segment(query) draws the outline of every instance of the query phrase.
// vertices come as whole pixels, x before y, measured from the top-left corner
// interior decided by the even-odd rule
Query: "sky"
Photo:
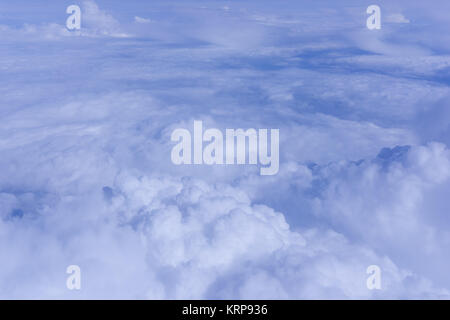
[[[409,1],[192,0],[182,1],[54,0],[36,1],[1,1],[0,5],[0,299],[450,299],[450,149],[450,4],[447,0]],[[177,127],[192,130],[194,121],[202,121],[205,128],[254,128],[279,129],[279,173],[265,177],[255,165],[175,165],[171,160],[171,134]],[[381,8],[381,30],[368,30],[366,7],[374,4]],[[66,7],[77,4],[81,9],[81,30],[68,30]],[[81,290],[70,290],[66,285],[69,265],[80,266]],[[369,290],[367,268],[375,264],[381,271],[381,288]]]

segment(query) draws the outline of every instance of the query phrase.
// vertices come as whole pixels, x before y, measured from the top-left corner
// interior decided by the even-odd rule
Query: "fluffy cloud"
[[[65,24],[53,23],[37,23],[35,24],[24,22],[22,27],[11,27],[7,25],[0,25],[0,33],[7,39],[21,39],[38,41],[47,40],[62,40],[66,37],[76,37],[80,36],[87,37],[114,37],[125,38],[131,36],[123,31],[119,22],[111,15],[100,9],[98,5],[93,0],[85,0],[80,7],[81,9],[81,17],[83,29],[71,32],[67,29]]]
[[[2,260],[7,261],[2,270],[2,296],[12,298],[58,297],[73,298],[117,297],[136,298],[360,298],[378,297],[377,293],[367,290],[365,269],[371,264],[376,264],[383,268],[383,285],[389,298],[411,297],[407,290],[413,290],[418,297],[445,297],[449,292],[435,289],[429,282],[406,270],[401,270],[388,258],[360,245],[353,245],[342,235],[330,230],[306,229],[300,232],[291,230],[283,215],[264,205],[253,204],[245,192],[227,185],[211,185],[203,181],[189,178],[175,179],[164,177],[135,176],[123,171],[117,175],[111,186],[104,186],[101,191],[80,197],[60,194],[59,198],[37,209],[35,213],[24,211],[21,216],[14,210],[5,215],[1,225]],[[65,265],[76,262],[82,268],[84,288],[77,294],[64,289],[63,273]],[[22,205],[34,194],[17,196],[2,194],[2,202],[14,207]],[[28,268],[21,263],[25,260],[33,262]]]
[[[326,180],[326,186],[320,196],[313,200],[317,214],[330,217],[336,229],[389,254],[395,254],[399,264],[412,266],[422,273],[441,283],[445,283],[445,277],[441,269],[434,264],[424,264],[423,261],[434,261],[441,265],[448,261],[448,248],[450,237],[446,222],[447,214],[445,194],[450,186],[450,152],[443,144],[433,143],[428,146],[415,147],[410,149],[406,147],[397,147],[393,149],[384,149],[374,161],[365,161],[348,165],[344,164],[331,165],[320,170],[319,180]]]

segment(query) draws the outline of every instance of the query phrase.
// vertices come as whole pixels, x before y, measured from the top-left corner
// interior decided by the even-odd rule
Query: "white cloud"
[[[404,15],[400,13],[395,13],[397,14],[391,14],[386,17],[386,21],[388,22],[395,23],[411,23],[409,22],[411,21],[404,17]]]
[[[425,280],[395,266],[389,258],[378,255],[368,248],[352,244],[343,236],[332,231],[309,229],[299,232],[291,231],[282,214],[266,206],[253,204],[245,193],[228,185],[211,185],[201,180],[138,176],[123,172],[116,176],[115,182],[101,192],[93,191],[90,196],[76,197],[62,194],[54,204],[37,210],[41,220],[37,224],[31,217],[13,218],[0,223],[2,249],[0,255],[8,260],[0,275],[3,284],[0,296],[16,298],[31,298],[37,295],[42,298],[62,297],[103,298],[315,298],[339,298],[399,297],[411,296],[405,288],[409,286],[417,296],[440,297],[449,293],[434,288]],[[71,263],[79,264],[83,273],[84,287],[77,295],[63,288],[65,283],[57,269]],[[382,267],[385,293],[377,293],[366,289],[366,267],[375,263]],[[30,277],[20,277],[24,258],[34,263],[25,270]],[[40,250],[33,254],[33,243],[40,243]],[[16,280],[12,284],[4,277],[12,277]]]
[[[434,281],[448,285],[439,267],[422,263],[431,259],[440,265],[445,264],[450,258],[447,251],[450,238],[447,223],[443,224],[447,215],[445,209],[439,206],[447,202],[444,190],[450,190],[450,152],[443,144],[433,143],[427,146],[414,147],[409,150],[405,148],[385,149],[375,161],[368,161],[358,164],[334,164],[324,169],[319,178],[327,181],[326,186],[320,196],[313,200],[316,214],[330,218],[336,228],[346,234],[352,234],[355,239],[360,239],[372,247],[391,255],[395,254],[397,263],[401,266],[410,266],[413,270],[433,279]]]
[[[44,23],[38,24],[24,23],[23,27],[19,27],[12,28],[8,26],[0,26],[0,32],[4,35],[6,39],[16,39],[20,36],[20,39],[45,40],[62,40],[66,37],[75,37],[79,36],[88,37],[116,37],[121,38],[130,37],[131,35],[123,31],[118,21],[111,15],[100,9],[96,3],[92,0],[85,0],[82,5],[82,26],[81,30],[69,31],[65,25],[54,23]]]
[[[223,11],[222,4],[200,10],[165,6],[133,11],[133,2],[127,3],[128,12],[113,2],[100,6],[89,0],[83,4],[85,23],[79,39],[63,26],[38,17],[20,29],[17,25],[0,26],[4,47],[0,55],[2,122],[0,133],[0,297],[17,298],[448,298],[449,226],[447,217],[450,182],[450,158],[448,148],[448,92],[446,40],[433,41],[438,25],[433,15],[419,37],[410,25],[387,24],[380,34],[367,36],[363,16],[366,9],[332,2],[326,7],[293,1],[283,8],[267,2],[233,4],[233,10]],[[262,178],[254,166],[176,167],[170,162],[170,131],[177,127],[189,127],[194,119],[204,121],[205,126],[221,128],[280,128],[280,174]],[[73,293],[65,288],[67,265],[78,264],[82,271],[82,291]],[[369,291],[366,287],[366,266],[374,264],[381,266],[383,291]],[[152,28],[130,21],[129,26],[118,21],[121,14],[152,16]],[[404,11],[412,22],[417,20],[418,10]],[[51,20],[62,22],[66,16],[64,12]],[[407,143],[411,148],[393,148]],[[140,37],[120,38],[131,33]],[[441,143],[426,143],[434,138]]]
[[[140,16],[136,16],[135,15],[134,20],[136,23],[141,23],[146,24],[151,22],[151,20],[146,18],[138,17]]]

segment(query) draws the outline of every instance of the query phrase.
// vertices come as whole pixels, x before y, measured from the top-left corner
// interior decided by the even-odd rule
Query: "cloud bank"
[[[53,0],[29,14],[20,1],[0,5],[8,19],[0,19],[0,34],[5,45],[0,54],[0,102],[2,119],[0,133],[0,297],[8,299],[62,298],[193,299],[343,299],[450,298],[450,283],[446,274],[450,260],[449,208],[450,175],[449,52],[449,38],[437,32],[450,21],[437,6],[426,6],[418,1],[379,2],[385,18],[379,33],[365,29],[366,8],[357,1],[318,1],[311,5],[288,0],[283,7],[267,0],[222,3],[199,1],[178,3],[156,2],[82,1],[82,30],[73,33],[64,26],[66,5]],[[213,128],[280,128],[280,169],[276,176],[260,176],[256,166],[175,166],[170,160],[170,133],[176,128],[191,128],[195,119]],[[66,287],[66,269],[70,265],[81,266],[82,290],[69,291]],[[377,264],[382,271],[382,290],[368,290],[366,268]],[[437,1],[443,9],[448,2]]]

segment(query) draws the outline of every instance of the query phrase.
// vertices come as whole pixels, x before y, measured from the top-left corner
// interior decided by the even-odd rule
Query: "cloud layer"
[[[446,274],[450,260],[449,209],[450,173],[449,52],[450,39],[438,31],[450,21],[442,12],[449,6],[444,0],[432,7],[416,1],[380,2],[384,19],[380,32],[365,29],[366,8],[357,1],[301,3],[287,0],[282,7],[269,1],[218,2],[192,1],[173,3],[160,1],[148,2],[82,1],[82,31],[70,32],[64,27],[68,3],[52,2],[31,12],[21,2],[0,5],[0,35],[4,44],[0,53],[0,101],[2,122],[0,136],[0,298],[124,298],[149,299],[262,298],[279,299],[450,298],[450,283]],[[174,166],[170,160],[172,129],[191,128],[194,120],[201,120],[208,128],[280,128],[280,170],[276,176],[260,176],[257,166]],[[75,263],[82,269],[82,290],[73,292],[66,288],[66,267]],[[382,290],[368,290],[366,268],[377,264],[382,270]]]

